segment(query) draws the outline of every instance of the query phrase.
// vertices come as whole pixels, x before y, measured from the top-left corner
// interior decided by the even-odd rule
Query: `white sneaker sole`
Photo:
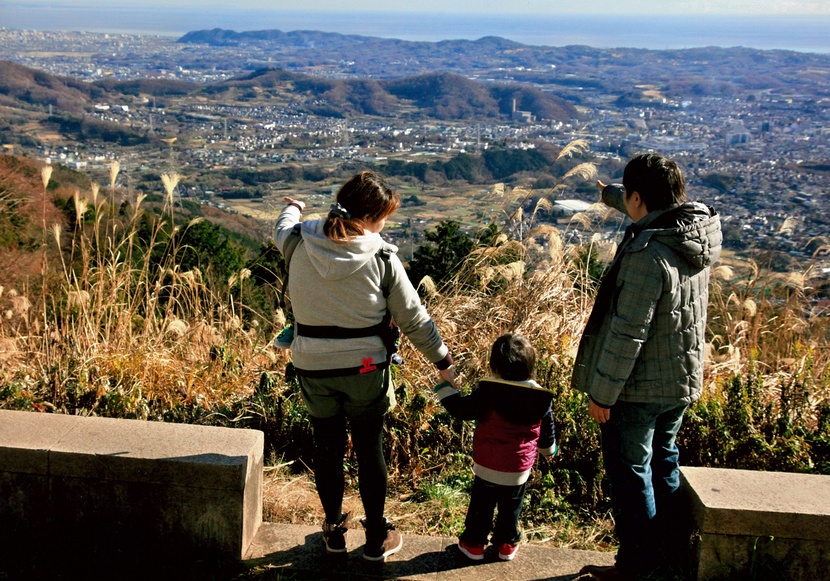
[[[326,544],[326,552],[330,554],[335,554],[346,553],[348,549],[345,547],[341,549],[333,549],[328,546],[328,544]]]
[[[468,552],[459,542],[458,547],[461,553],[471,560],[479,561],[484,559],[484,554],[478,555]]]
[[[403,544],[403,540],[402,535],[400,541],[397,546],[386,551],[381,555],[377,557],[373,557],[369,556],[364,552],[363,557],[366,560],[376,562],[381,561],[385,561],[386,557],[393,554],[397,552],[401,549]]]

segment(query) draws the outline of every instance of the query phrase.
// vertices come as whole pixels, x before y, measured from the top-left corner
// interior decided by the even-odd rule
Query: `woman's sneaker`
[[[513,544],[506,543],[499,545],[498,550],[499,559],[504,561],[513,560],[518,550],[518,544]]]
[[[367,526],[366,518],[360,521],[366,530],[366,542],[363,555],[364,559],[371,561],[385,561],[386,557],[400,550],[402,546],[403,540],[401,534],[388,519],[384,518],[382,524],[377,526]]]
[[[349,520],[350,512],[342,515],[338,523],[331,524],[326,521],[323,522],[323,539],[326,546],[327,553],[344,553],[347,551],[345,538],[348,531]]]
[[[458,546],[460,551],[469,559],[478,561],[484,559],[485,547],[483,544],[468,543],[464,541],[459,540]]]

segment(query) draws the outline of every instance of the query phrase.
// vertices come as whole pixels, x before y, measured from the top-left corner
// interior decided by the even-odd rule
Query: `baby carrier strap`
[[[385,244],[375,255],[381,258],[378,262],[379,267],[382,272],[381,277],[381,288],[384,298],[388,298],[390,293],[391,281],[391,273],[392,269],[390,265],[390,257],[394,251]]]
[[[388,342],[389,329],[392,324],[391,315],[388,310],[380,323],[369,327],[359,328],[347,328],[336,326],[324,326],[306,325],[295,321],[295,328],[297,335],[315,338],[324,338],[341,339],[377,336],[384,338],[384,342]],[[284,266],[284,271],[282,287],[280,294],[280,308],[286,308],[285,295],[288,287],[289,265],[294,252],[302,239],[301,222],[293,226],[283,248]],[[381,288],[384,298],[388,298],[390,293],[392,270],[390,259],[394,249],[384,243],[383,247],[375,254],[381,274]]]
[[[388,341],[387,336],[392,322],[391,313],[387,310],[381,322],[372,326],[360,328],[348,328],[331,325],[308,325],[296,322],[295,327],[297,335],[315,338],[336,339],[361,338],[373,336],[379,336],[383,338],[385,343]],[[392,272],[392,268],[389,261],[393,250],[384,245],[375,255],[381,272],[381,288],[384,298],[388,298],[390,292]]]

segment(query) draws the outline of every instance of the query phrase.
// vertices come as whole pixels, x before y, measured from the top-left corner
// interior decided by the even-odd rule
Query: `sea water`
[[[139,8],[114,4],[102,7],[48,3],[5,2],[0,11],[0,27],[33,30],[79,30],[99,32],[179,36],[190,31],[218,28],[239,31],[276,29],[284,31],[310,30],[418,41],[436,41],[452,39],[476,39],[486,36],[497,36],[528,45],[549,46],[584,45],[600,48],[678,49],[709,46],[791,50],[803,52],[830,53],[830,16],[748,16],[678,15],[647,16],[516,14],[405,13],[401,12],[331,12],[237,9],[214,6],[194,8],[148,5]]]

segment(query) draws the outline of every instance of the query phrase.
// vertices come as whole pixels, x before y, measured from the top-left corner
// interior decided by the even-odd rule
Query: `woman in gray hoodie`
[[[395,406],[394,390],[389,378],[389,348],[382,337],[391,317],[416,348],[435,364],[444,380],[456,382],[451,356],[406,274],[393,245],[385,243],[380,235],[388,217],[400,206],[400,198],[377,173],[367,171],[356,175],[341,187],[326,219],[300,222],[305,203],[289,197],[275,225],[275,240],[281,252],[290,256],[288,286],[295,322],[292,357],[300,382],[302,396],[311,416],[315,448],[314,467],[316,486],[326,517],[322,530],[327,552],[346,553],[345,537],[350,515],[341,513],[344,490],[343,460],[347,442],[347,419],[358,464],[358,481],[365,514],[366,543],[363,558],[379,562],[402,547],[402,536],[384,516],[387,474],[382,448],[384,415]]]

